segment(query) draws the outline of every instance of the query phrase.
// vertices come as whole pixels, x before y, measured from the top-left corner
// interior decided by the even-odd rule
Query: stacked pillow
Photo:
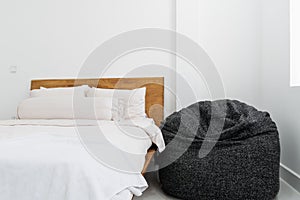
[[[39,89],[37,89],[30,91],[30,97],[48,97],[67,96],[72,96],[70,95],[82,96],[82,97],[86,96],[86,95],[90,88],[88,85],[82,85],[84,86],[72,87],[68,87],[50,88],[46,88],[42,87]]]
[[[141,88],[132,90],[110,89],[91,88],[85,84],[84,86],[61,88],[42,88],[30,91],[30,97],[19,104],[18,109],[18,117],[21,119],[80,119],[103,120],[116,120],[140,118],[146,118],[145,109],[145,102],[146,88]]]
[[[145,101],[146,89],[145,87],[143,88],[136,89],[130,90],[112,89],[108,89],[94,88],[90,89],[87,94],[88,97],[103,98],[103,97],[112,99],[112,116],[113,120],[128,119],[139,118],[143,117],[142,118],[146,117],[145,110]]]

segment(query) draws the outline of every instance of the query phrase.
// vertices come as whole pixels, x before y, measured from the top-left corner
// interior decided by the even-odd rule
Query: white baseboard
[[[292,187],[300,193],[300,175],[298,174],[292,170],[288,168],[288,167],[281,163],[280,166],[281,164],[280,171],[280,177]]]

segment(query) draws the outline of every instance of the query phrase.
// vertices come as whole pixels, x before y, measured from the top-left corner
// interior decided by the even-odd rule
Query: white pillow
[[[85,98],[78,98],[74,99],[73,103],[74,107],[74,117],[77,119],[87,119],[106,120],[112,120],[112,112],[113,102],[112,98],[108,97],[104,97],[92,98],[83,97]]]
[[[21,119],[80,119],[103,120],[112,120],[112,98],[88,98],[84,97],[73,99],[73,96],[61,96],[59,97],[43,97],[29,98],[23,101],[18,107],[18,117]]]
[[[134,90],[114,89],[110,89],[92,88],[87,92],[87,96],[90,97],[108,97],[113,98],[113,109],[112,114],[113,120],[128,119],[141,118],[145,118],[146,116],[145,109],[145,105],[146,87],[142,87],[144,88],[132,89]]]
[[[86,96],[86,95],[90,88],[88,85],[81,85],[83,86],[71,87],[66,87],[50,88],[46,88],[42,87],[39,89],[32,90],[30,93],[30,97],[37,97],[54,96],[71,95],[82,96]]]

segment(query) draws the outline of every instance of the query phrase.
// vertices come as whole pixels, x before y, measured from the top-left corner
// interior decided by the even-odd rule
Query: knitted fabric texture
[[[216,101],[202,101],[174,113],[165,120],[161,128],[167,147],[165,151],[156,158],[162,169],[158,170],[163,191],[168,194],[177,198],[187,200],[273,200],[279,192],[280,143],[276,125],[272,120],[267,112],[262,112],[244,103],[234,100],[220,100]],[[168,162],[172,162],[172,164],[165,166]]]

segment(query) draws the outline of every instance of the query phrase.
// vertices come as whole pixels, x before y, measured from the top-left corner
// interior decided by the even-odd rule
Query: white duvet
[[[97,160],[82,143],[82,141],[78,134],[78,127],[81,135],[96,127],[95,121],[81,121],[76,123],[70,120],[29,120],[21,121],[0,121],[0,200],[124,200],[131,199],[132,195],[140,196],[147,187],[147,183],[140,173],[127,172],[121,167],[118,171],[116,166],[112,166],[105,160]],[[126,154],[135,154],[132,158],[127,156],[123,158],[122,153],[118,159],[123,159],[124,165],[134,166],[142,170],[145,155],[152,142],[157,142],[162,152],[164,145],[162,137],[157,128],[147,121],[137,121],[134,126],[132,123],[122,122],[121,126],[109,121],[97,121],[97,126],[101,128],[101,132],[107,140],[111,146],[115,147]],[[105,150],[106,144],[97,142],[92,145],[99,146],[109,158],[110,152]]]

